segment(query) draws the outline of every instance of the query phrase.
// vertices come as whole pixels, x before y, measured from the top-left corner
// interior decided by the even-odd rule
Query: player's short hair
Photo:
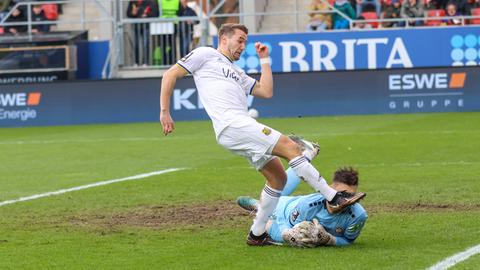
[[[333,182],[337,182],[346,184],[352,186],[358,186],[358,182],[359,178],[358,177],[359,173],[354,168],[350,167],[346,167],[344,168],[340,168],[335,171],[334,175]]]
[[[224,23],[226,24],[222,24],[218,32],[218,35],[219,41],[221,37],[225,35],[228,37],[231,37],[234,33],[236,28],[237,29],[243,31],[244,33],[248,35],[248,29],[245,25],[241,24],[231,23]]]

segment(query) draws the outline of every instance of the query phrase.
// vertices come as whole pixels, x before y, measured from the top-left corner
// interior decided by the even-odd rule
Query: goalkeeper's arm
[[[355,239],[351,240],[348,239],[344,237],[334,237],[336,238],[335,241],[336,242],[335,246],[347,246],[352,244]]]
[[[355,240],[360,234],[368,217],[365,211],[360,214],[357,214],[357,216],[349,225],[345,230],[342,236],[337,236],[336,239],[336,245],[339,246],[347,246],[353,243]]]
[[[305,247],[330,246],[347,246],[353,243],[363,227],[364,221],[358,223],[354,223],[346,229],[344,236],[335,236],[326,231],[324,227],[319,223],[317,219],[313,219],[313,221],[304,221],[296,225],[293,228],[282,231],[282,236],[287,243],[292,246]]]

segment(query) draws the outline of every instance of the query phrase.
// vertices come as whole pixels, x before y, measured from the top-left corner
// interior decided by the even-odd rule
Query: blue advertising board
[[[465,67],[463,68],[445,68],[400,70],[354,71],[328,72],[288,73],[274,74],[274,97],[270,99],[255,98],[249,95],[248,106],[257,109],[261,117],[294,117],[328,115],[382,114],[391,113],[453,112],[480,111],[480,68]],[[173,117],[177,119],[203,119],[203,108],[193,85],[187,88],[175,87],[172,105]]]
[[[480,111],[480,68],[476,67],[455,68],[361,71],[282,73],[274,74],[275,87],[273,99],[265,99],[249,97],[248,105],[258,110],[261,117],[286,117],[332,115],[401,113]],[[0,85],[0,127],[89,124],[100,123],[155,122],[159,120],[159,97],[160,79],[129,79],[123,80],[89,81],[75,81],[34,84]],[[171,103],[172,117],[176,120],[199,120],[208,119],[197,93],[192,76],[178,81],[173,92]]]
[[[328,32],[249,35],[246,48],[240,59],[235,63],[249,73],[258,73],[260,68],[254,45],[258,41],[264,43],[270,48],[272,69],[275,72],[339,70],[379,69],[432,67],[473,66],[480,64],[480,26],[463,26],[461,27],[395,29],[383,30]]]

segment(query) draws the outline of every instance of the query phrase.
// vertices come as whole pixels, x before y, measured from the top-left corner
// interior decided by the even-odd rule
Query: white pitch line
[[[441,162],[424,162],[402,163],[370,163],[362,164],[360,163],[356,164],[352,164],[353,166],[364,167],[385,167],[389,166],[400,167],[415,167],[436,166],[467,166],[479,164],[480,162],[470,161],[443,161]]]
[[[38,140],[0,141],[0,145],[15,145],[38,144],[85,143],[119,142],[132,142],[155,141],[185,140],[195,138],[190,136],[183,136],[181,137],[171,137],[166,140],[162,137],[140,137],[118,138],[106,138],[88,139],[52,140]],[[327,133],[306,133],[301,135],[308,137],[325,137],[348,136],[390,136],[388,135],[398,136],[415,134],[420,135],[424,134],[427,135],[441,135],[464,134],[478,134],[480,131],[476,130],[445,130],[441,131],[397,131],[375,132],[349,132]]]
[[[445,270],[463,261],[476,254],[480,253],[480,244],[476,246],[475,246],[464,251],[456,254],[441,261],[427,269],[428,270]]]
[[[302,133],[301,135],[305,137],[313,137],[318,136],[318,137],[341,136],[387,136],[394,135],[392,136],[413,135],[442,135],[465,134],[476,134],[480,133],[480,131],[474,130],[443,130],[439,131],[395,131],[373,132],[364,131],[352,132],[343,132],[325,133],[319,132],[321,133]]]
[[[104,181],[94,183],[60,190],[38,194],[33,195],[16,199],[0,202],[0,206],[2,206],[16,203],[26,201],[47,197],[66,193],[90,188],[95,187],[102,186],[125,181],[141,179],[153,176],[158,175],[164,174],[181,170],[183,170],[186,168],[172,168],[164,170],[151,172],[122,178]]]
[[[132,138],[109,138],[87,139],[82,139],[60,140],[44,140],[10,141],[6,141],[0,142],[0,145],[12,145],[35,144],[51,144],[72,143],[92,143],[113,142],[118,141],[123,142],[134,141],[132,142],[139,141],[158,141],[162,139],[163,138],[158,138],[154,137],[150,138],[136,137]]]

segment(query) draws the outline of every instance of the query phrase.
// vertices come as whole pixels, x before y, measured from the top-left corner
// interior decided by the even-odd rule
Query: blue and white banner
[[[465,66],[480,65],[480,26],[465,26],[463,27],[427,28],[420,28],[389,30],[301,33],[258,35],[249,35],[247,46],[240,60],[235,63],[249,73],[256,73],[261,70],[254,46],[257,41],[264,43],[270,48],[272,68],[273,72],[342,70],[436,67]]]
[[[480,68],[475,67],[391,70],[363,71],[280,73],[274,74],[275,90],[273,99],[266,99],[249,97],[248,106],[257,109],[262,117],[286,117],[332,115],[440,112],[455,112],[480,111]],[[0,85],[0,127],[108,123],[141,122],[153,122],[159,120],[159,97],[160,79],[150,79],[87,81],[70,81],[50,83]],[[171,100],[171,112],[174,120],[206,120],[208,117],[201,103],[192,76],[177,81]]]

